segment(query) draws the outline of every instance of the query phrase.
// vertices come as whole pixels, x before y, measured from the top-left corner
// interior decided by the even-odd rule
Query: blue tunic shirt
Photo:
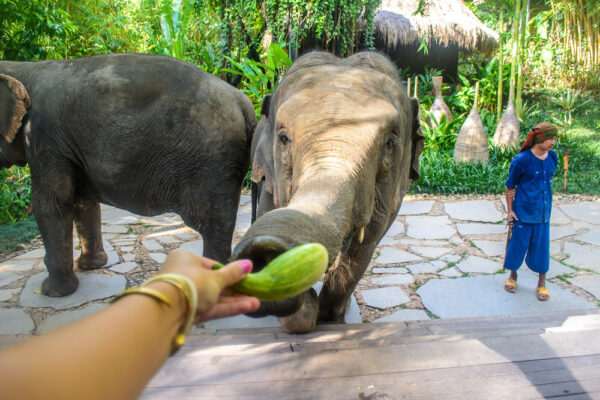
[[[550,221],[552,202],[551,182],[557,166],[558,160],[557,154],[553,151],[549,151],[547,158],[544,161],[538,158],[529,150],[518,154],[511,162],[508,177],[504,185],[510,188],[517,187],[516,194],[513,203],[513,210],[520,221],[526,223],[546,223]]]

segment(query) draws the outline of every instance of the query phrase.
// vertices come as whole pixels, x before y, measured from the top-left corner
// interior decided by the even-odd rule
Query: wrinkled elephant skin
[[[0,168],[28,163],[31,171],[33,211],[46,249],[45,261],[49,274],[42,286],[42,293],[51,296],[64,296],[76,290],[79,281],[73,271],[72,236],[74,222],[82,245],[81,255],[75,261],[75,267],[82,269],[100,268],[108,258],[102,246],[100,201],[143,215],[155,215],[166,212],[177,212],[185,223],[203,235],[205,256],[226,262],[231,252],[231,244],[242,181],[248,167],[251,142],[256,120],[252,104],[244,94],[215,77],[191,65],[169,57],[127,54],[114,54],[77,59],[34,62],[0,61]]]
[[[411,179],[418,179],[418,162],[424,139],[419,127],[417,101],[409,99],[393,64],[377,53],[363,52],[342,60],[324,52],[314,52],[299,58],[292,66],[272,96],[266,98],[262,108],[263,117],[259,123],[252,142],[252,178],[256,192],[256,220],[234,250],[234,258],[247,257],[253,260],[257,269],[285,250],[307,242],[320,242],[328,249],[330,266],[318,297],[311,291],[283,302],[264,302],[254,316],[273,314],[279,316],[283,328],[290,332],[306,332],[312,330],[316,321],[342,323],[351,294],[367,267],[377,244],[395,218]]]

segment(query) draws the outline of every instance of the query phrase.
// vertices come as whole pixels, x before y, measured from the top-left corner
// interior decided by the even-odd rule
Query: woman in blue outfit
[[[516,292],[517,271],[520,267],[524,258],[528,267],[539,275],[537,290],[537,298],[541,301],[549,300],[549,293],[545,284],[545,279],[549,266],[549,251],[550,237],[549,233],[552,202],[551,182],[558,162],[557,154],[553,150],[558,129],[550,123],[542,123],[537,125],[532,129],[519,153],[511,162],[508,177],[505,183],[508,214],[507,219],[512,228],[512,235],[508,244],[504,265],[511,272],[504,285],[505,291]]]

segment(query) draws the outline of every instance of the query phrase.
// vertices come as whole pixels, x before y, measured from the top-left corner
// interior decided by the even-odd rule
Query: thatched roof
[[[460,50],[468,53],[476,51],[491,53],[496,49],[499,37],[497,33],[483,24],[461,0],[434,0],[430,2],[423,15],[413,15],[417,8],[418,0],[383,0],[374,20],[377,33],[384,41],[389,50],[404,45],[418,45],[421,41],[423,36],[427,34],[429,42],[435,42],[443,46],[456,45]]]

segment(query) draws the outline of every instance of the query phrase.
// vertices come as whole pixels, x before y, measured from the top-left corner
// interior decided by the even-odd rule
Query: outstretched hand
[[[218,262],[183,250],[179,250],[170,253],[158,273],[177,273],[188,277],[195,283],[198,293],[198,305],[195,323],[213,319],[222,318],[255,311],[260,304],[257,298],[236,293],[228,287],[239,281],[250,272],[252,265],[249,260],[238,260],[228,264],[217,270],[211,269]]]

